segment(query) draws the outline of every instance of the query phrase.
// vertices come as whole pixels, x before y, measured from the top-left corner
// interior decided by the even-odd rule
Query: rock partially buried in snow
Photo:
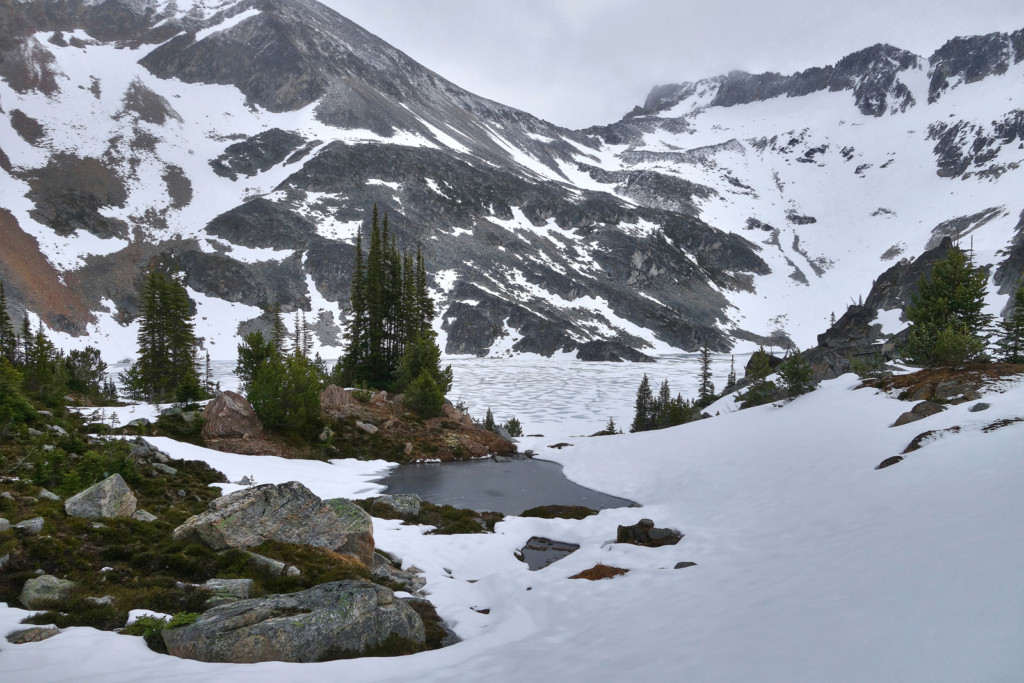
[[[6,636],[6,639],[9,643],[17,645],[42,641],[62,633],[61,629],[50,626],[44,627],[34,627],[13,631]]]
[[[45,574],[26,581],[19,597],[21,604],[28,609],[38,609],[67,599],[75,586],[74,582],[57,578],[51,575]]]
[[[618,525],[616,542],[655,547],[677,544],[684,535],[672,529],[654,527],[654,521],[644,518],[634,525]]]
[[[71,497],[64,504],[65,511],[69,516],[89,518],[130,517],[136,510],[137,502],[135,497],[120,474],[115,474]]]
[[[208,511],[191,518],[174,530],[174,538],[181,541],[198,540],[214,550],[254,547],[268,540],[321,547],[342,553],[353,554],[364,563],[371,564],[373,555],[372,522],[368,525],[370,533],[366,539],[366,525],[363,516],[343,517],[329,504],[320,499],[299,482],[289,482],[284,484],[266,484],[238,491],[211,501]]]
[[[897,427],[912,422],[917,421],[938,413],[944,411],[945,407],[940,404],[930,401],[922,401],[915,405],[911,410],[900,415],[891,427]]]
[[[252,406],[245,398],[236,392],[225,391],[207,404],[203,412],[204,422],[202,430],[202,437],[210,439],[259,438],[263,432],[263,427]]]
[[[162,631],[162,636],[170,655],[207,662],[249,663],[269,661],[302,662],[326,661],[376,645],[393,635],[421,644],[425,641],[425,629],[421,618],[407,603],[395,599],[390,589],[363,581],[340,581],[320,585],[301,592],[241,601],[207,610],[194,624]]]
[[[873,469],[878,470],[887,468],[900,462],[904,459],[902,456],[896,455],[885,459],[878,465]]]

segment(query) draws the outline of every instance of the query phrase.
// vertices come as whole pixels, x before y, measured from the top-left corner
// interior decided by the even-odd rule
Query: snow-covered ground
[[[521,445],[564,464],[567,476],[584,485],[644,503],[643,509],[611,509],[582,521],[509,518],[488,535],[424,536],[424,528],[375,519],[376,543],[425,571],[430,598],[464,641],[454,646],[408,657],[309,664],[222,665],[174,659],[147,651],[142,639],[75,627],[47,641],[0,649],[0,679],[7,681],[136,681],[228,680],[265,681],[631,680],[700,681],[1019,681],[1024,673],[1024,499],[1024,421],[985,432],[982,427],[1023,414],[1024,379],[1008,382],[982,398],[991,408],[969,413],[970,403],[895,429],[888,426],[911,405],[871,389],[856,390],[857,378],[848,374],[782,407],[765,406],[658,432],[575,440],[573,447],[552,451],[550,438],[525,439]],[[218,454],[164,440],[157,444],[177,457],[201,458],[227,470],[230,479],[253,473],[260,482],[295,480],[355,495],[371,490],[381,463],[324,464]],[[611,544],[618,524],[635,523],[642,516],[687,534],[679,545],[655,549]],[[533,534],[581,544],[579,551],[539,572],[531,572],[511,554]],[[919,432],[960,425],[960,433],[931,441],[896,466],[874,471],[880,460],[899,453]],[[592,583],[567,578],[599,562],[631,570],[624,576]],[[0,632],[13,630],[26,611],[0,606]],[[697,567],[672,569],[680,561],[696,561]]]

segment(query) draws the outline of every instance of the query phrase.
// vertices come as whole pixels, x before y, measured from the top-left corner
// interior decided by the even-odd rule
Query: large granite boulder
[[[68,499],[64,505],[65,511],[69,516],[91,518],[131,517],[136,510],[137,500],[120,474],[115,473],[102,481],[82,491]]]
[[[59,603],[69,598],[75,586],[74,582],[45,574],[26,581],[19,597],[22,606],[28,609],[38,609],[47,607],[55,603]]]
[[[238,491],[211,501],[208,511],[187,520],[173,532],[176,540],[196,540],[215,550],[254,547],[268,540],[322,547],[341,553],[353,555],[368,565],[372,564],[373,550],[372,525],[359,516],[344,517],[299,482],[290,482],[283,484],[266,484]]]
[[[236,392],[225,391],[207,404],[203,412],[204,422],[202,430],[202,436],[207,439],[258,438],[263,434],[263,427],[252,406],[245,398]]]
[[[421,618],[407,603],[395,599],[391,589],[364,581],[342,581],[319,585],[301,592],[240,601],[208,610],[192,625],[162,631],[162,636],[170,655],[209,662],[248,663],[269,661],[314,662],[334,659],[353,652],[358,653],[394,635],[419,643],[425,642],[425,630]]]
[[[320,394],[321,417],[324,422],[329,422],[333,420],[343,419],[351,415],[360,415],[365,411],[361,408],[361,404],[346,390],[334,384],[327,386]]]

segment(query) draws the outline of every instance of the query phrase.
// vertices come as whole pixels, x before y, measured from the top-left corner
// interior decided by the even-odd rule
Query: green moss
[[[524,517],[530,517],[548,519],[583,519],[589,516],[597,514],[595,510],[582,506],[545,505],[529,509],[521,513],[519,516]]]

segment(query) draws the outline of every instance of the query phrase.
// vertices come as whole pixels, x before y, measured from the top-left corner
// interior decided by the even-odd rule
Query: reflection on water
[[[413,493],[430,502],[481,511],[493,511],[514,515],[540,505],[581,505],[595,510],[629,506],[633,502],[579,486],[565,478],[560,465],[548,461],[533,459],[498,461],[486,459],[443,463],[423,463],[400,465],[379,482],[387,486],[386,494]]]

